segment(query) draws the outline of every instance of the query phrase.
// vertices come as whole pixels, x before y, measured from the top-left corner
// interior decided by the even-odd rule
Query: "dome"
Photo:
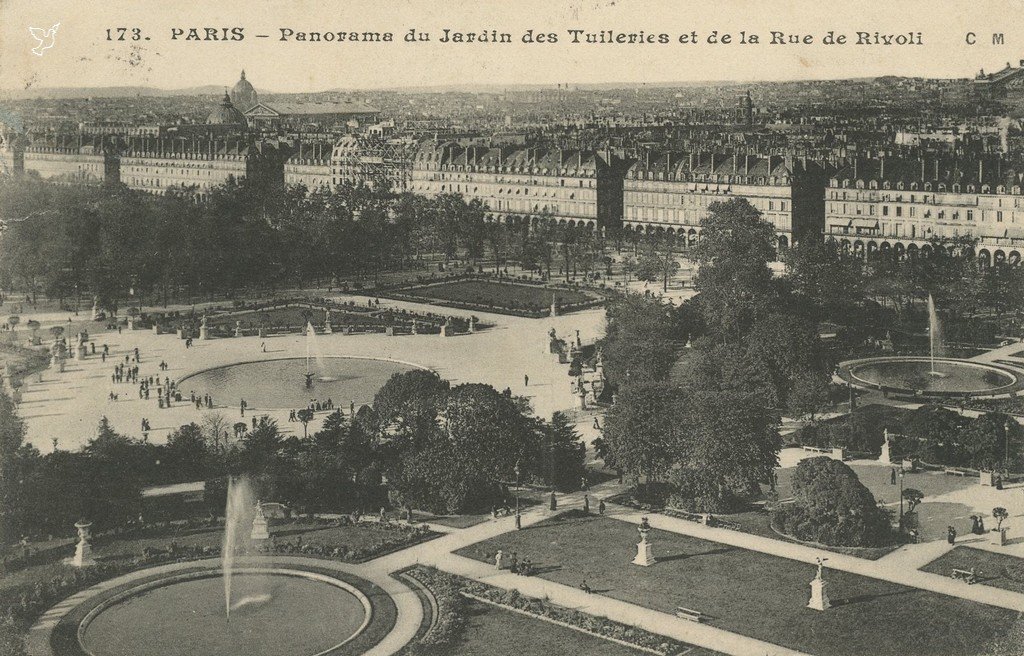
[[[257,104],[257,93],[254,87],[246,78],[245,71],[242,70],[240,78],[233,87],[230,92],[230,97],[234,105],[242,111],[246,111]]]
[[[234,107],[227,92],[225,93],[220,106],[213,110],[208,117],[206,123],[209,125],[237,125],[243,127],[247,125],[245,117],[239,110]]]

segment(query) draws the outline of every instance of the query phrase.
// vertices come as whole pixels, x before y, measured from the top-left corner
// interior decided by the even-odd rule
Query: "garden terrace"
[[[726,514],[712,513],[711,525],[718,528],[724,528],[769,538],[809,545],[819,549],[870,560],[877,560],[899,548],[898,544],[882,547],[845,547],[808,543],[782,534],[772,528],[769,514],[763,507],[752,506],[749,510]],[[609,502],[648,512],[652,512],[701,524],[703,520],[702,514],[659,505],[654,506],[637,498],[633,490],[628,490],[605,500]]]
[[[416,566],[397,574],[399,578],[410,582],[419,589],[424,606],[424,629],[419,637],[423,644],[445,648],[443,653],[458,656],[483,653],[512,656],[546,653],[557,643],[560,652],[604,656],[652,654],[699,656],[713,656],[717,653],[681,643],[675,640],[611,620],[590,615],[511,591],[422,566]],[[435,607],[442,618],[433,617]]]
[[[257,308],[248,307],[227,309],[218,307],[210,308],[207,313],[207,327],[211,337],[233,337],[237,326],[244,335],[257,335],[262,329],[265,334],[303,332],[309,323],[322,332],[325,328],[326,310],[330,310],[331,325],[335,332],[350,330],[354,332],[385,332],[389,327],[405,332],[412,332],[413,321],[417,324],[417,332],[425,334],[437,334],[449,317],[430,313],[419,313],[403,310],[382,309],[361,305],[354,302],[340,303],[332,301],[314,302],[301,300],[274,304],[267,304]],[[159,324],[161,331],[168,332],[183,328],[195,335],[202,319],[198,314],[169,313],[165,315],[144,315],[136,324],[144,328]],[[457,332],[469,332],[469,323],[467,319],[452,318],[451,322]],[[479,323],[477,328],[487,327]]]
[[[832,569],[826,575],[834,608],[824,614],[807,609],[808,585],[816,573],[813,565],[654,529],[651,538],[658,561],[653,567],[634,567],[628,564],[636,549],[636,526],[604,517],[562,515],[518,532],[509,533],[459,550],[459,554],[489,563],[498,549],[530,558],[539,577],[574,587],[585,578],[597,593],[671,614],[680,606],[701,611],[713,626],[801,651],[838,656],[868,654],[902,656],[917,654],[984,654],[992,637],[1006,631],[1018,613]]]
[[[606,297],[602,294],[592,290],[575,289],[515,281],[499,281],[494,279],[464,278],[428,284],[393,288],[381,291],[380,296],[393,299],[439,305],[456,308],[536,318],[549,316],[553,295],[560,313],[568,313],[601,305]]]

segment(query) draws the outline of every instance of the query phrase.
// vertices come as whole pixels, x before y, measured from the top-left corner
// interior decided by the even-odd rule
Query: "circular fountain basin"
[[[240,399],[245,399],[250,409],[276,409],[305,407],[312,398],[322,401],[332,399],[336,407],[344,407],[353,401],[358,404],[368,403],[393,374],[406,372],[418,368],[414,365],[387,360],[345,357],[328,357],[310,361],[311,387],[306,386],[306,358],[293,358],[246,362],[208,369],[186,376],[178,382],[178,389],[184,392],[194,392],[200,396],[208,394],[218,403],[237,404]]]
[[[908,392],[934,396],[961,396],[999,394],[1011,391],[1018,385],[1018,378],[1008,370],[987,364],[970,361],[950,359],[936,359],[933,364],[928,357],[891,357],[887,358],[874,358],[845,363],[840,366],[852,383],[895,392]]]
[[[295,570],[240,570],[232,576],[232,612],[227,618],[223,578],[216,570],[181,575],[158,580],[130,589],[92,610],[79,627],[79,641],[83,650],[91,656],[266,656],[311,656],[331,653],[359,634],[368,625],[372,612],[369,600],[352,585],[323,575]]]

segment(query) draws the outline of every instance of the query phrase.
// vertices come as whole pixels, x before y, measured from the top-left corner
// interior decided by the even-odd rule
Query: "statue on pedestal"
[[[269,539],[268,523],[263,511],[261,502],[257,499],[256,506],[256,510],[252,525],[250,537],[253,540],[264,540]]]
[[[240,320],[236,320],[236,322],[234,332],[234,336],[237,337],[242,337],[243,335],[242,329],[241,326],[241,322]]]
[[[201,318],[199,336],[199,340],[209,340],[208,334],[207,317],[204,312]]]
[[[883,444],[881,448],[881,454],[878,461],[887,465],[891,464],[890,443],[890,435],[886,427],[883,431]]]
[[[77,529],[79,541],[76,545],[75,555],[65,561],[70,565],[81,568],[95,565],[96,561],[91,556],[91,546],[89,542],[91,523],[83,519],[76,522],[75,527]]]
[[[638,528],[638,532],[640,536],[640,541],[637,545],[637,554],[631,563],[642,566],[648,566],[653,565],[656,561],[652,551],[652,546],[648,539],[651,528],[647,517],[643,517]]]
[[[818,558],[817,559],[817,572],[815,578],[810,582],[811,590],[811,595],[807,607],[819,611],[824,611],[830,608],[831,606],[826,590],[827,584],[823,578],[823,564],[826,559]]]
[[[324,334],[333,334],[333,328],[331,324],[331,312],[329,308],[325,308],[325,323]]]

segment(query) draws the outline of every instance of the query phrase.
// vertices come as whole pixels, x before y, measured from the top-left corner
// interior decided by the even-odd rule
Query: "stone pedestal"
[[[240,321],[236,321],[236,323],[234,331],[234,336],[237,337],[241,337],[243,336],[243,332],[241,327],[241,323]]]
[[[476,331],[476,319],[475,317],[471,317],[469,321],[468,328],[469,333],[475,333]]]
[[[89,529],[91,526],[91,522],[79,521],[74,525],[78,531],[79,541],[76,546],[75,553],[73,557],[66,559],[66,563],[79,568],[95,565],[96,561],[91,556],[91,546],[89,543]]]
[[[811,595],[807,607],[819,611],[824,611],[830,608],[831,606],[826,590],[827,584],[820,576],[816,576],[810,583],[811,591]]]
[[[159,335],[162,334],[162,330],[160,324],[159,325],[158,323],[153,325],[152,330],[153,334]]]
[[[332,334],[333,332],[333,328],[329,319],[325,322],[324,333],[327,334]]]
[[[999,546],[1004,546],[1006,542],[1006,537],[1007,527],[1003,527],[999,529],[993,529],[990,533],[990,541],[992,545]]]
[[[75,350],[76,359],[81,360],[85,360],[87,353],[87,348],[85,344],[79,343]]]
[[[994,472],[990,471],[980,471],[979,484],[983,486],[994,486]]]
[[[385,329],[385,334],[390,337],[395,335],[395,330],[394,326],[387,326]]]
[[[878,461],[883,464],[887,465],[891,465],[891,460],[890,447],[887,430],[886,432],[885,439],[882,446],[881,451]]]
[[[126,329],[129,331],[133,331],[135,329],[134,324],[134,319],[130,317],[127,320],[127,325]]]
[[[199,340],[207,340],[209,339],[207,326],[203,325],[204,326],[200,326],[199,333]]]
[[[261,512],[254,517],[250,538],[253,540],[266,540],[270,537],[268,529],[268,524],[266,519]]]
[[[657,561],[653,555],[651,543],[647,539],[645,534],[637,545],[637,554],[631,563],[641,566],[651,566]]]

